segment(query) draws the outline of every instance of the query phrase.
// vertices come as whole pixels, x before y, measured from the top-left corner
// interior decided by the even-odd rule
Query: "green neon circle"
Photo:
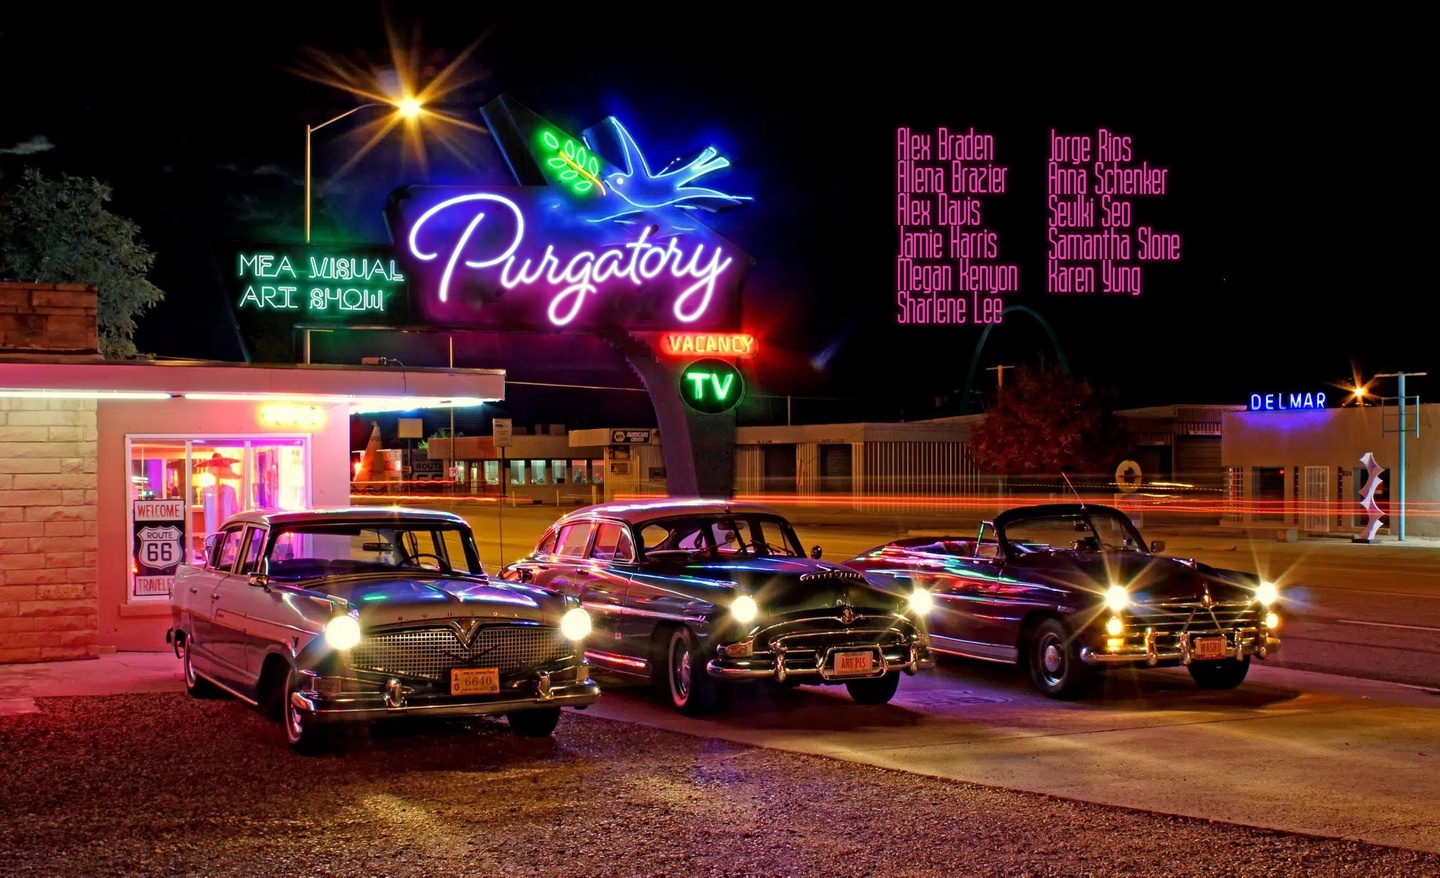
[[[714,358],[704,358],[690,363],[681,370],[678,383],[679,392],[686,405],[693,410],[705,414],[721,414],[735,408],[743,398],[745,391],[745,381],[738,368],[725,360]]]

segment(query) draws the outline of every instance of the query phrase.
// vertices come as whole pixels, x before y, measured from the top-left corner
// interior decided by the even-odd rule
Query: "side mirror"
[[[810,557],[817,560],[821,558],[822,554],[821,546],[815,544],[810,551]]]
[[[253,587],[258,587],[269,591],[269,558],[262,557],[257,562],[256,567],[249,575],[247,579],[247,584]]]
[[[1165,542],[1162,540],[1154,540],[1151,544],[1151,552],[1155,554],[1159,554],[1163,552],[1165,548]]]

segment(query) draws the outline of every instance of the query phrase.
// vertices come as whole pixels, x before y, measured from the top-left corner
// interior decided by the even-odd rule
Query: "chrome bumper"
[[[1080,660],[1087,664],[1143,664],[1155,666],[1162,662],[1187,665],[1196,660],[1193,639],[1197,637],[1211,637],[1219,635],[1213,632],[1202,635],[1188,635],[1177,638],[1173,644],[1162,647],[1153,632],[1148,632],[1143,644],[1127,643],[1120,649],[1101,651],[1089,646],[1083,646],[1079,651]],[[1253,629],[1247,632],[1225,632],[1227,643],[1227,655],[1223,658],[1239,660],[1252,655],[1262,659],[1279,650],[1281,640],[1272,633],[1256,634]]]
[[[565,707],[584,708],[596,702],[602,696],[597,682],[587,678],[584,682],[551,685],[531,694],[507,692],[497,696],[479,696],[485,700],[455,701],[449,696],[423,696],[415,699],[398,681],[391,680],[381,691],[359,693],[348,692],[332,697],[307,689],[291,693],[291,705],[307,714],[309,721],[324,722],[370,721],[398,717],[469,717],[497,715],[536,708]]]
[[[707,663],[706,670],[711,677],[724,681],[772,679],[782,683],[791,678],[817,678],[824,682],[841,682],[880,677],[889,673],[902,671],[910,675],[916,674],[921,668],[933,668],[935,663],[929,650],[917,644],[910,646],[906,655],[898,659],[886,657],[881,647],[862,645],[829,648],[815,667],[792,668],[787,665],[784,650],[776,650],[769,654],[745,659],[722,660],[718,657]],[[862,651],[868,649],[877,653],[871,672],[863,674],[837,674],[827,668],[833,667],[833,653]]]

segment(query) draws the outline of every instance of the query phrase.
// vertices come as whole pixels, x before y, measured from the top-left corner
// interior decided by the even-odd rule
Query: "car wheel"
[[[528,738],[542,738],[550,736],[557,726],[561,713],[559,708],[546,708],[529,710],[507,714],[506,719],[512,731],[517,735]]]
[[[280,707],[280,716],[290,746],[298,752],[313,753],[323,750],[332,740],[328,730],[310,722],[310,717],[293,703],[292,696],[297,690],[302,675],[292,672],[287,675]]]
[[[716,684],[706,670],[704,657],[699,654],[695,636],[688,628],[680,627],[672,633],[669,644],[666,663],[668,688],[672,705],[686,715],[696,716],[703,715],[713,710],[716,702]]]
[[[1241,684],[1247,676],[1251,658],[1247,656],[1241,660],[1229,659],[1211,662],[1193,662],[1188,665],[1189,672],[1196,684],[1203,689],[1222,690],[1233,689]]]
[[[897,692],[900,675],[898,671],[893,673],[888,673],[882,677],[851,681],[845,684],[850,695],[855,702],[862,704],[875,705],[888,703]]]
[[[1031,634],[1028,655],[1030,675],[1036,688],[1049,697],[1060,699],[1074,698],[1082,694],[1088,687],[1091,675],[1079,658],[1078,649],[1064,624],[1059,619],[1049,618],[1039,623]]]
[[[187,640],[182,645],[182,659],[183,675],[186,691],[191,697],[205,699],[217,697],[221,694],[221,690],[213,683],[207,679],[202,677],[195,671]]]

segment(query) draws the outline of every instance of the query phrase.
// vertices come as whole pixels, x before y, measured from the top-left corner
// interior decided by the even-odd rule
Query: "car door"
[[[636,566],[636,552],[628,525],[619,521],[598,521],[585,563],[578,565],[575,572],[575,585],[584,607],[590,612],[595,632],[590,641],[592,648],[598,651],[616,652],[624,655],[630,653],[623,642],[621,623],[628,598],[628,586]]]
[[[281,594],[268,588],[250,584],[251,575],[260,571],[268,530],[263,527],[253,525],[247,528],[238,561],[234,568],[233,584],[227,580],[223,597],[230,601],[229,609],[244,617],[243,659],[246,677],[253,685],[257,683],[269,645],[283,642],[295,632],[287,623],[293,612],[284,601]]]
[[[532,556],[514,565],[522,580],[580,599],[583,607],[582,588],[585,577],[580,568],[588,565],[588,554],[595,523],[591,520],[585,519],[565,523],[556,527],[553,542],[548,534]]]
[[[935,604],[930,631],[936,649],[980,658],[1008,661],[1013,660],[1014,638],[1006,638],[995,617],[997,603],[1003,601],[1004,581],[998,543],[965,541],[957,554],[946,559],[944,573],[932,589]]]
[[[196,663],[200,670],[233,688],[246,687],[244,647],[244,616],[235,594],[237,578],[233,571],[239,560],[245,529],[238,524],[223,529],[211,576],[190,587],[210,590],[208,597],[202,593],[193,594],[196,607],[207,606],[209,611],[203,618],[203,624],[198,621],[195,632],[196,644],[207,661]]]

